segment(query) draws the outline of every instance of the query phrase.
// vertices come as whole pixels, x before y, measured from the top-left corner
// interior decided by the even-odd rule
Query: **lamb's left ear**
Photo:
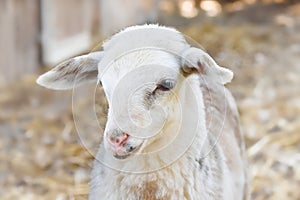
[[[188,74],[196,72],[199,73],[205,77],[206,77],[219,83],[224,84],[231,82],[231,81],[233,77],[233,72],[230,70],[219,66],[207,53],[202,50],[197,48],[192,47],[187,49],[182,53],[181,58],[181,64],[183,73]]]
[[[50,89],[61,90],[71,89],[75,86],[78,86],[84,83],[89,82],[97,82],[98,68],[98,64],[103,56],[103,52],[92,52],[92,53],[85,55],[72,58],[58,65],[53,69],[40,76],[37,80],[37,83],[41,85]]]

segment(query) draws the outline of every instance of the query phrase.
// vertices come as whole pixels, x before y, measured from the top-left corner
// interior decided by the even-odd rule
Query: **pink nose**
[[[115,147],[121,147],[128,139],[128,137],[129,135],[125,133],[121,133],[123,134],[119,134],[116,136],[108,136],[108,140],[111,145]]]

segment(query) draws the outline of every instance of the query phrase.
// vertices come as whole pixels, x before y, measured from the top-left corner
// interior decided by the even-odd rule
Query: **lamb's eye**
[[[175,84],[175,81],[171,80],[165,80],[161,81],[160,83],[158,83],[156,88],[154,92],[158,90],[161,91],[168,91],[174,88]]]

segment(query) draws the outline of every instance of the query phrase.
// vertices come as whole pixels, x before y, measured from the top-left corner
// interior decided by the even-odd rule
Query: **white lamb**
[[[184,199],[195,200],[203,199],[238,200],[248,198],[248,187],[243,137],[240,130],[238,113],[234,99],[224,85],[232,80],[233,74],[230,70],[221,67],[206,53],[200,49],[192,47],[187,43],[182,34],[174,29],[155,25],[143,25],[130,27],[118,33],[103,44],[103,51],[73,58],[59,65],[52,70],[39,77],[37,81],[40,85],[53,89],[68,89],[86,82],[101,82],[109,104],[107,121],[102,142],[95,160],[90,185],[89,199],[118,200],[152,200],[161,199],[180,200]]]

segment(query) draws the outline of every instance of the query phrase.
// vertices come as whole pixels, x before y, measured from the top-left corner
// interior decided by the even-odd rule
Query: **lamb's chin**
[[[122,160],[128,158],[131,154],[122,155],[114,154],[113,156],[118,159]]]

